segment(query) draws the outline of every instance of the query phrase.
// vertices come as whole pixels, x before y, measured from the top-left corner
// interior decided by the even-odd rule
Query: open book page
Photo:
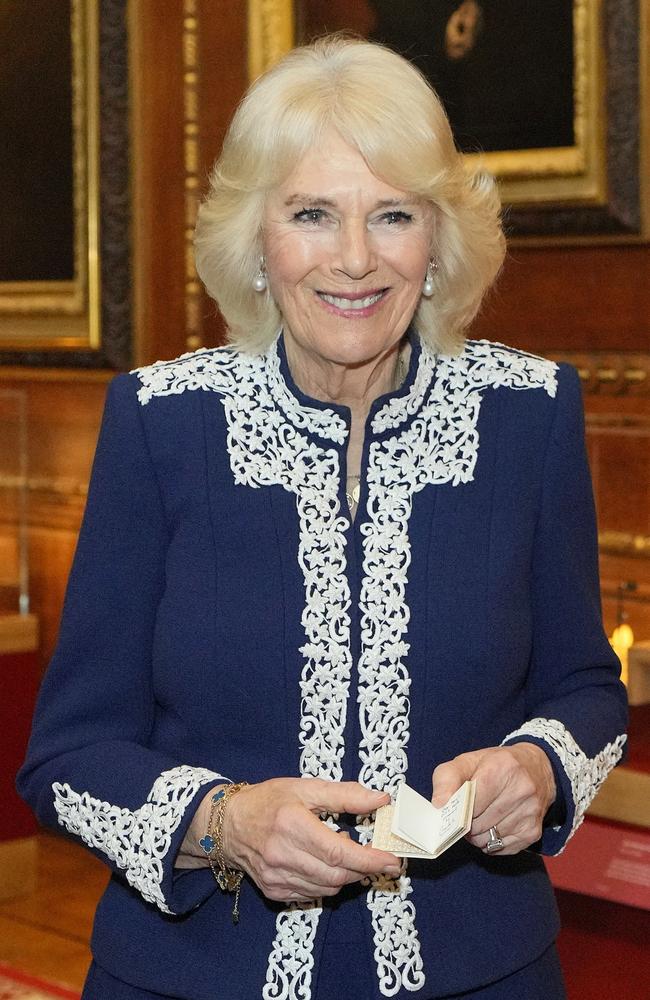
[[[469,780],[455,793],[442,808],[438,809],[429,801],[405,784],[400,785],[394,802],[378,810],[376,814],[373,841],[374,847],[405,857],[436,858],[470,830],[471,825],[475,790],[475,782]]]

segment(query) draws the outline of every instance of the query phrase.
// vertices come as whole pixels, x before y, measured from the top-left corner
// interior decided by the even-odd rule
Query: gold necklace
[[[345,493],[347,502],[351,513],[358,504],[360,498],[361,484],[359,475],[348,476],[346,482],[346,489]],[[350,483],[354,483],[351,488],[350,487]]]

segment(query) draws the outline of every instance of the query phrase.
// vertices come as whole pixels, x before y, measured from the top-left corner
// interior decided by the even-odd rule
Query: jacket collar
[[[350,408],[339,404],[321,401],[307,395],[295,383],[288,363],[284,335],[281,331],[265,356],[269,390],[286,419],[294,426],[325,441],[342,446],[347,440],[351,419]],[[415,416],[421,407],[430,387],[435,361],[434,353],[423,344],[417,332],[411,328],[407,333],[411,348],[408,370],[402,385],[396,390],[378,397],[371,406],[368,421],[368,430],[371,435],[378,436],[399,430]]]

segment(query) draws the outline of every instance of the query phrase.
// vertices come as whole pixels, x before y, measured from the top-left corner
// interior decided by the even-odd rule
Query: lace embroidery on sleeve
[[[567,842],[583,822],[584,814],[607,776],[622,757],[623,748],[627,738],[625,734],[619,735],[612,743],[608,743],[594,758],[588,758],[570,733],[561,722],[553,719],[536,718],[527,722],[520,728],[506,736],[504,743],[517,737],[530,736],[542,739],[555,751],[570,781],[575,809],[571,831],[567,838]]]
[[[91,796],[88,792],[77,793],[66,783],[53,783],[54,803],[59,823],[71,833],[78,836],[90,847],[101,851],[119,868],[125,871],[127,880],[147,901],[156,905],[165,913],[171,913],[162,891],[163,865],[171,844],[172,835],[178,827],[185,811],[202,785],[221,779],[225,781],[230,779],[206,769],[183,765],[162,773],[156,780],[144,805],[134,811],[107,803]]]

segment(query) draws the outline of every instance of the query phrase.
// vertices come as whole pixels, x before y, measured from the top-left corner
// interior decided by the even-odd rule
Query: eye
[[[313,225],[316,225],[324,219],[326,213],[321,208],[304,208],[293,215],[293,220]]]
[[[382,221],[383,221],[390,225],[393,225],[401,223],[410,223],[413,219],[413,215],[401,210],[394,210],[384,213],[381,217]]]

